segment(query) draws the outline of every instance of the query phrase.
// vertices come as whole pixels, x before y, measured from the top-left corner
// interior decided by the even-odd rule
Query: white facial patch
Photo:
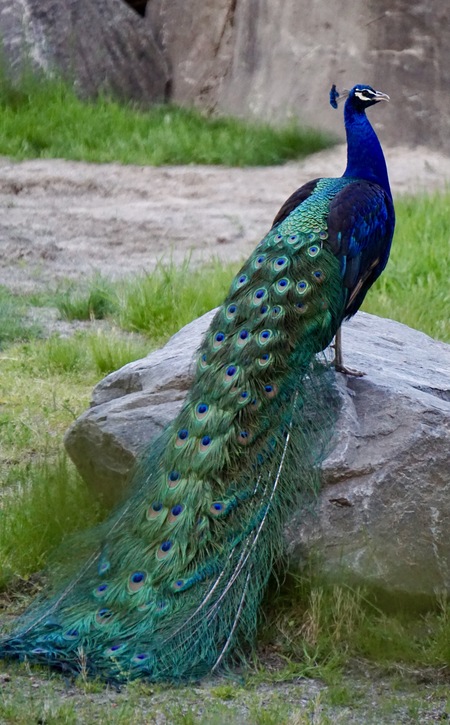
[[[359,91],[355,91],[354,95],[359,99],[362,101],[370,101],[374,99],[375,95],[375,94],[367,89],[366,89]]]

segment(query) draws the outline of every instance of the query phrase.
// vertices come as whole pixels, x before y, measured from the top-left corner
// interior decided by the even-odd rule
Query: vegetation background
[[[87,405],[92,387],[103,375],[147,353],[185,323],[220,303],[239,264],[211,259],[202,266],[187,258],[181,264],[166,259],[150,273],[110,278],[98,273],[88,277],[60,278],[17,291],[20,285],[0,285],[0,583],[5,622],[46,584],[42,571],[51,552],[73,531],[93,524],[105,515],[63,453],[62,435]],[[450,654],[450,607],[445,597],[437,597],[424,612],[401,607],[395,611],[384,612],[369,592],[329,586],[310,573],[299,581],[288,578],[277,595],[274,587],[267,602],[259,652],[241,680],[166,692],[135,683],[122,694],[83,679],[67,688],[61,677],[2,662],[0,674],[0,720],[6,722],[157,722],[184,723],[236,721],[254,723],[423,722],[450,718],[450,706],[446,686]],[[81,102],[65,83],[26,77],[18,87],[4,77],[0,84],[0,153],[13,160],[55,157],[82,161],[145,164],[214,164],[237,166],[280,164],[332,146],[333,139],[291,124],[283,128],[228,119],[210,119],[195,111],[163,106],[147,112],[106,99]],[[396,204],[398,220],[391,262],[365,303],[364,310],[392,317],[450,343],[448,270],[450,266],[449,191],[443,191],[399,198]],[[26,259],[15,262],[16,274],[27,273]]]

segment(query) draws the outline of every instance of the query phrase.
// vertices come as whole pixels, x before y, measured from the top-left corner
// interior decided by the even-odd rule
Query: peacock
[[[85,560],[69,573],[65,567],[38,601],[15,624],[0,643],[0,656],[49,665],[71,674],[83,673],[111,682],[125,682],[135,678],[171,682],[191,681],[228,669],[248,652],[254,642],[259,606],[273,566],[282,553],[282,529],[296,501],[298,487],[307,488],[311,479],[308,472],[317,463],[321,424],[314,421],[314,411],[326,411],[329,404],[318,381],[326,365],[316,359],[338,333],[342,321],[356,313],[367,292],[387,264],[396,219],[383,151],[365,110],[390,97],[368,85],[360,84],[339,94],[334,85],[329,96],[333,108],[345,98],[344,116],[348,150],[347,168],[340,178],[316,178],[298,189],[281,207],[271,228],[237,274],[198,351],[194,380],[180,413],[140,459],[128,497],[102,526],[87,535]],[[343,369],[340,351],[336,343],[336,366]]]

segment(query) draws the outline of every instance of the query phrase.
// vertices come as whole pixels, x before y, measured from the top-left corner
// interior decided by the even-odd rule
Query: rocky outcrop
[[[366,81],[391,95],[393,103],[372,118],[385,144],[428,145],[450,153],[448,125],[450,102],[447,86],[447,69],[450,64],[450,7],[447,0],[358,0],[340,4],[338,13],[333,2],[297,0],[148,0],[102,0],[0,0],[0,31],[6,64],[20,73],[24,62],[47,73],[57,71],[74,81],[81,93],[89,97],[105,91],[146,104],[167,99],[188,105],[196,104],[207,110],[278,122],[295,117],[304,123],[342,135],[342,118],[327,106],[327,93],[333,81],[340,88]]]
[[[300,568],[312,553],[319,556],[323,570],[330,577],[348,577],[354,582],[369,584],[389,592],[428,595],[438,589],[450,591],[450,545],[448,537],[450,514],[450,347],[395,322],[360,313],[344,329],[345,363],[366,372],[363,378],[336,377],[343,403],[334,438],[333,449],[323,466],[323,485],[316,511],[307,515],[302,510],[296,513],[285,531],[293,567]],[[164,348],[108,376],[95,388],[91,409],[82,415],[67,434],[66,445],[71,456],[91,487],[111,499],[125,486],[127,474],[135,457],[175,414],[181,404],[191,379],[192,357],[213,316],[212,312],[187,326],[171,339]]]
[[[446,0],[354,0],[350,3],[340,3],[338,13],[335,3],[299,0],[150,0],[147,11],[148,23],[155,31],[171,67],[174,102],[197,103],[206,108],[247,117],[281,121],[296,117],[310,125],[342,135],[342,119],[327,107],[327,91],[334,81],[340,89],[358,82],[369,83],[392,95],[392,104],[373,116],[375,126],[380,130],[383,141],[393,144],[426,144],[450,152],[449,118],[450,98],[447,87],[447,70],[450,64],[450,6]]]
[[[173,101],[187,105],[195,104],[206,109],[228,109],[227,103],[222,101],[233,56],[235,11],[236,0],[176,0],[168,2],[164,0],[151,0],[147,7],[147,23],[152,29],[157,40],[164,52],[170,68],[172,83],[171,92]],[[245,108],[241,108],[237,115],[245,114]]]
[[[353,322],[344,328],[344,346],[346,363],[368,373],[362,378],[339,378],[343,403],[337,431],[336,446],[323,465],[323,487],[317,511],[306,516],[299,513],[291,520],[287,533],[292,562],[299,567],[312,550],[318,555],[325,573],[331,578],[340,579],[344,576],[355,582],[394,593],[430,596],[437,591],[450,591],[450,542],[448,536],[450,517],[450,347],[398,323],[359,313]]]
[[[0,31],[4,60],[9,71],[16,77],[29,68],[49,74],[61,74],[72,82],[82,95],[90,97],[102,93],[112,94],[116,97],[146,104],[156,101],[163,101],[167,98],[169,77],[166,62],[153,37],[150,27],[144,23],[141,17],[121,0],[104,0],[100,3],[95,0],[0,0]]]

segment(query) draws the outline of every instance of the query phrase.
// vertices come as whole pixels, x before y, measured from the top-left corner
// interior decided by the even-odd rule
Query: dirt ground
[[[340,176],[345,165],[345,145],[309,157],[304,161],[274,167],[234,168],[196,166],[152,168],[114,164],[100,165],[58,160],[35,160],[16,163],[0,158],[0,283],[20,292],[42,288],[66,278],[82,278],[99,272],[111,278],[152,269],[158,259],[182,260],[189,251],[196,260],[218,256],[226,260],[245,258],[269,227],[280,205],[301,184],[316,176]],[[425,148],[414,149],[397,148],[385,150],[394,195],[443,187],[450,182],[450,159]]]

